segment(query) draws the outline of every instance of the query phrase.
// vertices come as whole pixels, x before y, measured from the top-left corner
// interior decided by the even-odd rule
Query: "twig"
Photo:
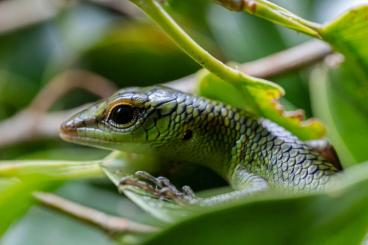
[[[332,53],[331,47],[327,44],[321,41],[313,40],[288,49],[260,59],[244,64],[240,66],[240,70],[244,72],[253,76],[264,78],[272,77],[292,71],[302,68],[319,61],[328,55]]]
[[[154,227],[134,222],[120,217],[109,215],[100,211],[81,205],[58,196],[54,194],[42,192],[36,192],[32,194],[40,203],[46,206],[59,211],[72,217],[82,221],[90,224],[111,234],[126,233],[148,233],[157,231],[158,229]]]
[[[58,129],[61,123],[72,114],[81,109],[79,108],[67,111],[51,112],[46,114],[37,112],[37,110],[27,108],[12,117],[0,123],[0,147],[22,142],[29,140],[47,137],[56,137],[58,134]],[[330,47],[319,41],[312,41],[269,56],[240,66],[240,69],[254,76],[266,78],[272,76],[276,76],[292,70],[300,69],[321,60],[327,55],[332,52]],[[99,93],[103,90],[107,93],[98,95],[104,97],[113,92],[114,88],[106,89],[100,89],[106,85],[93,85],[93,80],[97,84],[101,83],[103,84],[107,81],[99,77],[91,78],[96,75],[79,71],[79,75],[74,76],[74,79],[69,80],[69,85],[65,85],[63,93],[61,93],[52,85],[40,92],[32,104],[30,108],[38,108],[38,111],[42,110],[43,112],[56,100],[52,98],[56,93],[58,97],[72,88],[73,82],[77,81],[78,87],[89,89],[95,88],[93,93]],[[164,84],[170,87],[187,92],[194,92],[196,84],[195,74]],[[72,72],[67,75],[62,75],[57,77],[67,77],[76,72]],[[83,72],[84,76],[78,76],[82,74]],[[55,81],[62,81],[57,79]],[[17,130],[12,129],[17,128]]]
[[[0,125],[0,146],[5,146],[33,139],[56,136],[58,132],[58,128],[62,121],[82,108],[77,108],[61,112],[53,112],[46,114],[47,110],[61,97],[65,94],[74,89],[80,88],[88,91],[100,97],[106,97],[112,94],[116,89],[114,84],[99,76],[86,71],[76,70],[63,73],[55,77],[46,87],[41,90],[31,103],[25,110],[21,111],[12,117],[4,121]]]
[[[57,100],[70,91],[76,89],[81,89],[85,90],[102,98],[109,96],[116,91],[116,87],[113,83],[102,77],[96,74],[87,71],[79,70],[72,70],[60,74],[51,80],[37,95],[33,100],[28,109],[29,110],[40,112],[46,112]]]

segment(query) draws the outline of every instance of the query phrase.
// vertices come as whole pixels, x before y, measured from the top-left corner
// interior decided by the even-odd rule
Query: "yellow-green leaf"
[[[270,90],[246,84],[237,86],[221,79],[205,70],[202,70],[199,75],[199,82],[198,91],[199,95],[223,102],[242,109],[246,110],[255,116],[259,116],[268,118],[289,130],[303,140],[316,139],[323,137],[325,133],[325,129],[322,123],[315,119],[311,119],[304,121],[304,115],[302,111],[284,111],[281,105],[278,101],[281,95],[273,90]]]
[[[355,72],[359,73],[365,72],[365,79],[368,73],[368,25],[368,3],[349,10],[339,17],[326,25],[322,28],[321,33],[323,39],[329,42],[334,48],[343,53],[346,58],[348,63],[351,63],[351,67],[355,67],[355,69],[363,69]]]

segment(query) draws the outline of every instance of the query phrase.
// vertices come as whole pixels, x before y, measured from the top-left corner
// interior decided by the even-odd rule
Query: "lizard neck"
[[[161,158],[171,159],[175,161],[179,160],[184,162],[203,165],[207,166],[226,178],[229,163],[232,157],[232,149],[241,135],[245,133],[247,120],[255,120],[246,116],[244,112],[235,108],[213,101],[198,97],[191,96],[186,94],[178,94],[178,104],[175,110],[167,119],[167,129],[161,137],[163,140],[153,142],[156,146],[156,150]],[[165,140],[166,137],[170,137],[170,140]]]

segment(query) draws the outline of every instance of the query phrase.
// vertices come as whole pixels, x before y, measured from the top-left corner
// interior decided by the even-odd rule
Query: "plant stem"
[[[64,161],[60,160],[50,161],[29,161],[25,160],[23,161],[0,161],[0,177],[20,177],[35,174],[39,174],[44,175],[53,179],[61,180],[72,179],[90,178],[97,177],[103,177],[104,173],[101,168],[102,161],[89,161],[83,162],[79,161]]]
[[[275,23],[286,27],[303,33],[316,38],[321,38],[320,35],[321,25],[304,19],[277,5],[266,0],[214,0],[219,4],[233,11],[244,11],[257,16],[268,20]]]
[[[271,82],[258,78],[247,75],[238,70],[228,66],[218,60],[197,44],[167,13],[157,1],[153,0],[130,0],[138,6],[148,15],[159,24],[160,27],[175,41],[178,46],[198,63],[205,68],[222,79],[231,82],[235,85],[249,85],[261,87],[268,89],[272,89],[276,93],[280,95],[284,93],[282,88]]]
[[[32,195],[41,203],[49,207],[57,210],[72,217],[82,221],[90,224],[111,234],[124,233],[128,232],[131,233],[148,233],[152,232],[157,231],[157,228],[150,226],[134,222],[120,217],[109,215],[100,211],[81,205],[58,196],[51,193],[40,192],[36,192]]]

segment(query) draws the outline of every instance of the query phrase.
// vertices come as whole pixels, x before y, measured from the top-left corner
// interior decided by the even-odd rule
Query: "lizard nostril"
[[[92,127],[95,123],[96,122],[94,118],[87,117],[80,114],[77,114],[60,125],[60,136],[64,139],[68,140],[67,139],[71,137],[79,135],[79,131],[87,127],[87,128],[91,126]]]
[[[74,117],[64,122],[60,127],[60,134],[66,136],[71,136],[76,134],[78,128],[85,126],[85,122],[77,117]]]
[[[77,127],[74,122],[74,120],[69,120],[65,122],[60,126],[60,130],[61,134],[69,135],[76,131]]]

